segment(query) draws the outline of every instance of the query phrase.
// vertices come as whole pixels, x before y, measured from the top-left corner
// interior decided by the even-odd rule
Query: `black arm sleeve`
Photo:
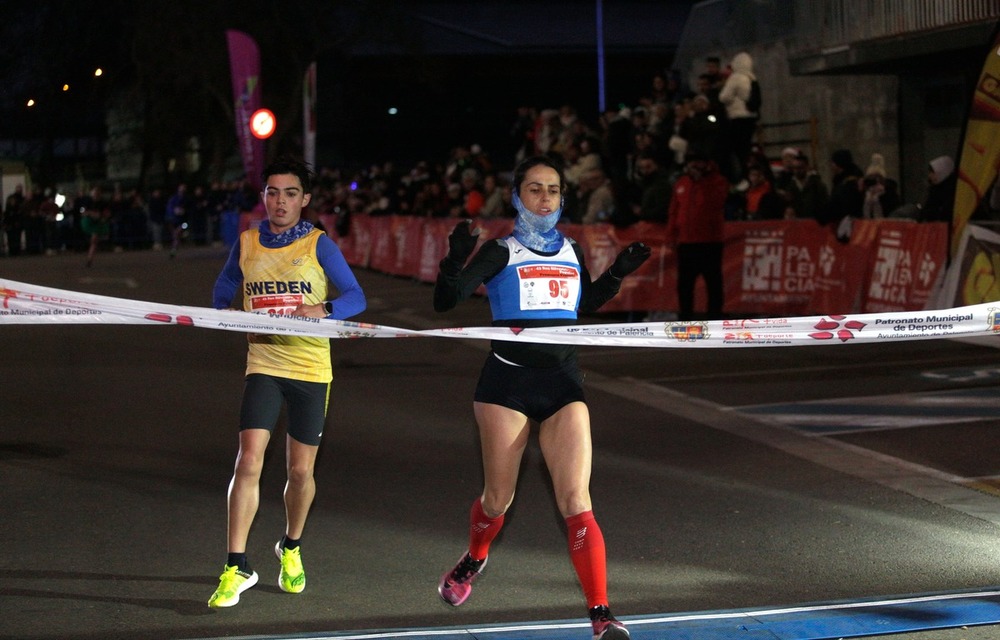
[[[484,244],[464,268],[446,256],[439,264],[439,272],[434,289],[434,309],[439,312],[450,310],[460,302],[473,295],[479,286],[497,274],[506,266],[509,254],[506,245],[498,241],[491,241]]]

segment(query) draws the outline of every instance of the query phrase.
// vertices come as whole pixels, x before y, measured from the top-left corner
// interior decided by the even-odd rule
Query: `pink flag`
[[[260,64],[259,48],[253,38],[242,32],[234,30],[227,30],[226,35],[228,47],[234,100],[234,111],[237,136],[240,152],[248,182],[258,191],[261,187],[261,177],[264,161],[264,142],[252,135],[250,128],[250,119],[253,113],[261,107]]]
[[[303,142],[303,160],[315,168],[316,124],[316,101],[317,97],[316,90],[316,62],[312,62],[307,69],[303,84],[303,119],[304,123]]]

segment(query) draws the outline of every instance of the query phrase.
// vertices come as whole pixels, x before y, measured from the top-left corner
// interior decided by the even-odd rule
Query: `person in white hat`
[[[921,209],[920,220],[926,222],[946,222],[951,221],[953,214],[954,199],[957,180],[954,163],[951,157],[944,155],[935,158],[928,163],[928,192]]]

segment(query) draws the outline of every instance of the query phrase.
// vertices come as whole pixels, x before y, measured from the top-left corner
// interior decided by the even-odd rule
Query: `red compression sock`
[[[607,604],[606,551],[603,535],[591,510],[566,518],[570,557],[582,587],[588,608]]]
[[[504,522],[504,513],[494,519],[487,516],[482,507],[482,502],[480,497],[473,503],[470,513],[470,534],[469,553],[475,560],[481,560],[487,557],[491,543],[499,532]]]

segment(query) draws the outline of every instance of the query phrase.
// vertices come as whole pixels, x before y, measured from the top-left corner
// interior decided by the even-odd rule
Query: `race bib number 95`
[[[580,292],[580,274],[576,268],[557,265],[526,265],[517,268],[520,294],[520,310],[575,310]]]

